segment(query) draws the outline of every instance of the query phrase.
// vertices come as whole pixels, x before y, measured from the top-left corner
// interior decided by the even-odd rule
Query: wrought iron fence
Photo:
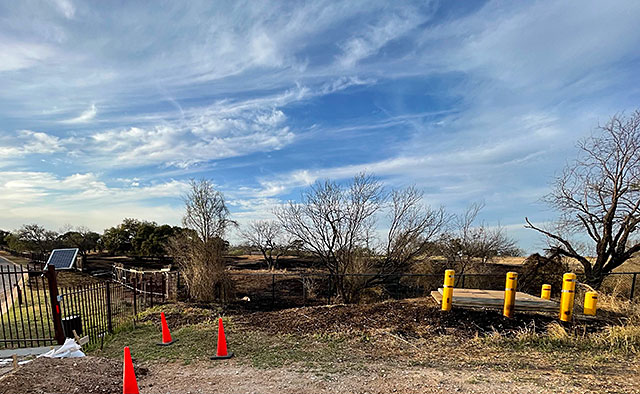
[[[52,345],[55,341],[51,304],[49,278],[41,272],[32,271],[19,266],[0,266],[0,321],[2,337],[0,341],[0,347],[30,347]]]
[[[146,283],[138,283],[134,281],[133,285],[109,281],[70,287],[58,287],[56,269],[50,265],[46,271],[29,270],[22,266],[0,267],[0,319],[1,331],[0,348],[13,348],[43,346],[62,344],[66,338],[89,336],[89,344],[101,345],[105,336],[125,324],[134,320],[138,312],[166,300],[164,294],[150,291]]]

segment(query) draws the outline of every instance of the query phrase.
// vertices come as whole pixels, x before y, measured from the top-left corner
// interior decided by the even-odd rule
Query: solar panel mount
[[[45,270],[50,264],[54,266],[56,270],[67,270],[72,269],[76,261],[77,256],[79,249],[77,248],[68,248],[64,249],[53,249],[45,266]]]

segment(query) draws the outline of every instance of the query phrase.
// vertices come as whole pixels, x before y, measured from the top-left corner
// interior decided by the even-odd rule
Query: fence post
[[[153,307],[154,305],[154,284],[153,277],[150,277],[149,280],[150,301],[150,306]]]
[[[633,276],[630,293],[630,298],[629,296],[630,301],[633,301],[634,295],[635,290],[637,273],[634,273]]]
[[[22,292],[21,288],[19,284],[16,285],[17,291],[18,305],[21,306],[22,306],[23,303],[22,298]]]
[[[65,340],[65,336],[62,324],[61,317],[61,312],[58,297],[57,279],[56,276],[55,267],[49,264],[47,274],[51,307],[53,323],[54,327],[55,339],[58,345],[64,344]]]
[[[134,319],[135,321],[135,316],[137,316],[137,278],[134,277],[132,281],[133,287],[133,309]]]
[[[166,302],[166,301],[168,297],[168,287],[169,275],[164,273],[160,275],[162,280],[161,284],[163,297],[162,298],[162,302]]]
[[[110,282],[106,282],[106,297],[107,319],[107,329],[109,333],[113,333],[112,320],[111,296],[110,287]]]
[[[275,305],[275,274],[272,274],[272,305]]]

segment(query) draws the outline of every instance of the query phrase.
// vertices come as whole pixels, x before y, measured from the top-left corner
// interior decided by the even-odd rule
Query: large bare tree
[[[229,211],[225,203],[222,193],[216,189],[211,181],[203,179],[201,180],[191,180],[189,192],[183,197],[185,204],[186,211],[182,221],[184,226],[195,231],[201,240],[205,243],[216,237],[222,238],[227,227],[234,222],[229,219]]]
[[[425,251],[427,246],[438,234],[445,220],[444,210],[434,210],[422,204],[422,193],[413,188],[386,193],[380,182],[371,175],[359,174],[345,187],[333,181],[318,182],[302,193],[301,202],[290,202],[275,211],[281,226],[294,238],[301,241],[305,248],[316,256],[322,264],[335,278],[336,289],[344,302],[356,302],[363,289],[385,282],[407,269],[409,265]],[[389,227],[385,240],[380,241],[375,237],[377,218],[387,210]],[[368,274],[362,276],[348,274]]]
[[[279,260],[288,250],[291,244],[291,239],[283,230],[282,226],[277,221],[270,220],[251,221],[240,233],[241,237],[248,242],[251,247],[260,250],[267,265],[268,269],[272,270],[277,268]]]
[[[229,217],[229,212],[226,206],[223,195],[215,189],[211,181],[203,179],[198,181],[192,180],[190,184],[190,189],[184,197],[186,211],[182,221],[186,229],[170,239],[167,250],[179,265],[184,275],[190,295],[193,299],[205,302],[220,300],[224,301],[229,298],[232,288],[230,278],[226,275],[224,254],[228,245],[223,237],[228,226],[234,223]]]
[[[563,172],[555,181],[553,190],[547,197],[548,202],[561,213],[561,217],[555,229],[547,229],[533,225],[526,217],[527,227],[538,231],[548,237],[551,243],[551,253],[572,258],[582,263],[587,283],[597,288],[606,275],[631,258],[634,253],[640,251],[640,243],[632,237],[640,221],[640,111],[635,111],[631,116],[615,115],[603,126],[598,127],[598,132],[578,143],[579,153],[578,158],[566,167]],[[596,253],[594,259],[590,259],[582,251],[577,242],[569,237],[577,233],[586,234],[593,247],[591,251]]]

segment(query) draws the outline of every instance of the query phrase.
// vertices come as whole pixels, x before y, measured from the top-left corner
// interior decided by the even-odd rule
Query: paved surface
[[[14,265],[13,263],[4,257],[0,256],[0,267],[1,265],[3,269],[6,270],[6,267],[13,267]]]
[[[18,356],[19,359],[24,357],[31,356],[35,356],[46,353],[51,350],[52,346],[43,346],[41,347],[24,348],[10,349],[4,349],[0,350],[0,359],[7,359],[11,358],[14,354]],[[58,348],[61,346],[57,345],[52,348]]]
[[[0,305],[4,311],[8,308],[5,308],[5,296],[4,292],[7,292],[6,296],[9,304],[11,304],[10,295],[11,294],[7,291],[16,286],[15,277],[11,275],[1,275],[4,277],[0,279]],[[0,255],[0,267],[2,267],[2,270],[6,272],[6,270],[15,266],[12,262],[5,258]],[[10,284],[7,280],[11,279]]]

